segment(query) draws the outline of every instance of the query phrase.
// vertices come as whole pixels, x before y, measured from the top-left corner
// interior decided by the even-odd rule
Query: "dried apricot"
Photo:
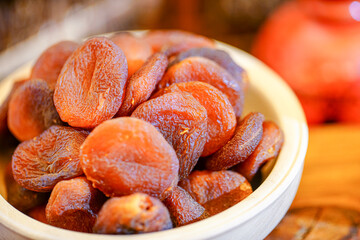
[[[127,80],[127,64],[126,59],[121,49],[111,41],[103,37],[97,37],[87,41],[72,54],[64,65],[58,79],[55,90],[54,97],[55,106],[62,120],[70,125],[74,127],[92,128],[104,121],[112,118],[121,106],[124,96],[125,85]]]
[[[84,232],[91,232],[99,211],[106,199],[104,195],[98,190],[92,187],[92,183],[84,177],[79,177],[69,180],[64,180],[56,184],[50,196],[46,209],[46,219],[48,223],[54,226],[70,230]]]
[[[204,82],[209,84],[217,88],[225,94],[228,98],[234,109],[235,113],[237,117],[241,116],[243,108],[244,102],[244,92],[242,87],[237,80],[230,75],[226,70],[211,60],[201,57],[195,57],[197,56],[187,58],[180,62],[174,65],[168,69],[163,78],[159,83],[158,86],[159,89],[169,86],[174,83],[196,81]]]
[[[81,144],[83,143],[87,135],[84,131],[79,131],[69,127],[59,126],[52,126],[39,136],[28,141],[21,143],[16,149],[12,158],[12,168],[15,180],[22,186],[32,191],[47,192],[52,190],[56,183],[64,179],[69,179],[83,174],[80,164],[79,153]]]
[[[164,51],[168,56],[173,55],[191,48],[198,47],[211,47],[215,46],[215,42],[212,40],[203,36],[188,32],[184,31],[176,30],[153,30],[155,31],[150,31],[143,37],[146,42],[153,48],[153,52]]]
[[[138,38],[131,34],[126,32],[122,33],[118,33],[110,38],[113,42],[121,48],[124,53],[127,60],[128,66],[128,77],[132,76],[144,63],[147,59],[152,53],[152,48],[147,42],[140,38]]]
[[[198,56],[207,58],[215,62],[220,66],[227,70],[241,85],[246,85],[242,87],[244,89],[248,88],[246,86],[248,83],[248,76],[245,70],[236,63],[227,52],[219,49],[204,47],[199,48],[192,48],[177,55],[175,59],[171,64],[171,66],[189,57]]]
[[[180,178],[184,178],[189,174],[196,164],[204,148],[204,146],[207,140],[207,116],[206,109],[193,97],[188,93],[179,91],[181,92],[168,93],[143,103],[133,112],[131,116],[144,120],[155,126],[175,150],[176,153],[179,160],[179,174]]]
[[[11,162],[6,168],[5,175],[5,185],[7,193],[7,201],[14,207],[20,211],[23,212],[27,211],[39,205],[46,203],[49,197],[49,193],[42,193],[31,191],[23,187],[16,182],[13,176],[12,171]]]
[[[46,205],[41,205],[34,208],[29,211],[28,211],[27,215],[34,219],[43,223],[48,224],[47,220],[46,219]]]
[[[184,91],[189,93],[206,109],[208,118],[207,124],[208,128],[208,138],[201,156],[206,156],[210,155],[218,150],[228,142],[234,134],[236,125],[236,119],[234,111],[227,97],[218,89],[206,83],[200,82],[184,82],[170,85],[170,86],[159,91],[163,94],[171,92]]]
[[[252,187],[245,177],[235,172],[226,170],[220,171],[209,171],[205,170],[203,171],[194,171],[189,175],[188,179],[185,179],[179,182],[179,186],[183,188],[199,203],[207,210],[210,215],[213,215],[225,210],[239,202],[252,193]]]
[[[82,146],[80,155],[82,168],[88,179],[93,182],[94,186],[102,191],[108,196],[121,196],[131,194],[137,192],[143,192],[155,197],[161,197],[164,191],[170,187],[177,184],[179,163],[175,152],[160,133],[151,124],[139,119],[127,117],[123,117],[106,121],[94,129],[87,138]]]
[[[33,79],[42,79],[46,81],[51,89],[55,89],[56,83],[61,70],[64,64],[69,57],[75,50],[79,46],[76,42],[70,41],[62,41],[58,43],[51,46],[44,51],[37,60],[33,66],[30,78]]]
[[[208,213],[206,212],[205,208],[195,201],[183,188],[176,186],[169,191],[169,195],[162,201],[168,209],[172,220],[175,226],[177,227],[181,226],[202,220],[208,217]]]
[[[139,104],[148,100],[155,88],[156,84],[160,81],[163,76],[165,71],[168,64],[168,59],[164,54],[160,53],[156,53],[148,59],[144,65],[136,72],[131,76],[127,84],[126,88],[125,97],[124,101],[119,110],[116,116],[126,116],[131,114]]]
[[[110,198],[105,204],[104,204],[99,213],[94,228],[94,233],[111,234],[125,234],[144,233],[165,230],[172,228],[171,220],[168,211],[161,201],[157,199],[142,193],[135,193],[128,196]]]
[[[259,143],[261,139],[263,131],[262,125],[264,120],[264,116],[260,113],[254,112],[256,113],[249,113],[238,125],[235,131],[234,137],[223,147],[212,155],[206,158],[206,168],[212,170],[224,170],[236,165],[237,164],[244,161],[246,159],[252,154]]]
[[[283,133],[279,127],[274,123],[270,121],[265,121],[263,124],[263,133],[262,138],[253,153],[243,162],[235,166],[234,170],[245,176],[250,182],[260,167],[266,162],[276,158],[278,155],[282,146],[284,139]]]
[[[53,92],[45,81],[38,79],[34,79],[25,82],[20,86],[16,90],[12,96],[9,103],[8,118],[8,126],[13,135],[20,141],[24,141],[29,140],[41,134],[45,130],[54,125],[60,125],[62,123],[53,103]]]

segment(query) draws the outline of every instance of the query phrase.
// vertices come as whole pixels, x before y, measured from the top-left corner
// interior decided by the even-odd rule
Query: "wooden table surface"
[[[310,127],[309,132],[309,142],[308,151],[306,157],[302,179],[295,199],[289,211],[283,220],[271,234],[267,238],[267,240],[296,239],[328,239],[332,240],[340,239],[344,239],[360,240],[360,125],[323,125],[319,126]]]

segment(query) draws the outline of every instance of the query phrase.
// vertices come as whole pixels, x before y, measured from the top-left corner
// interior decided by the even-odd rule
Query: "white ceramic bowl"
[[[258,60],[243,51],[222,43],[218,43],[219,48],[223,49],[230,53],[236,62],[247,70],[250,78],[250,84],[246,98],[245,113],[252,111],[258,111],[264,114],[266,119],[275,121],[284,132],[285,140],[282,150],[272,171],[263,183],[246,199],[227,210],[217,215],[193,224],[161,232],[134,235],[130,236],[87,234],[65,230],[41,223],[16,210],[0,196],[0,239],[41,239],[112,240],[147,240],[151,239],[162,240],[177,239],[181,240],[196,239],[262,239],[270,233],[284,216],[293,200],[297,190],[302,173],[304,158],[306,153],[308,140],[308,131],[305,118],[301,107],[295,95],[280,77]],[[5,98],[14,80],[28,75],[31,68],[31,63],[15,72],[2,82],[0,86],[0,102]]]

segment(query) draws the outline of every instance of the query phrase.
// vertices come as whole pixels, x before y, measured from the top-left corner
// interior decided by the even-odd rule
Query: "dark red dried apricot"
[[[235,166],[234,170],[245,176],[250,182],[258,170],[264,163],[276,158],[278,155],[282,146],[284,139],[283,133],[279,127],[274,123],[270,121],[265,121],[263,124],[263,134],[261,139],[258,145],[252,154],[243,162]]]
[[[104,121],[112,118],[121,106],[124,96],[125,85],[127,80],[127,63],[124,54],[120,48],[107,38],[101,37],[97,37],[87,41],[74,52],[65,63],[59,76],[56,86],[54,96],[54,104],[62,120],[70,125],[74,127],[92,128]]]
[[[250,113],[240,122],[236,128],[234,137],[223,147],[212,155],[206,158],[205,163],[207,169],[214,170],[223,170],[228,169],[243,161],[249,157],[253,152],[259,143],[261,139],[263,131],[262,125],[264,120],[264,116],[260,113],[256,112],[254,113]]]
[[[7,193],[7,201],[14,207],[20,211],[23,212],[27,211],[35,207],[46,203],[49,197],[49,193],[42,193],[31,191],[23,187],[16,182],[13,176],[11,163],[9,163],[6,168],[5,173],[5,185]]]
[[[69,57],[75,50],[79,46],[78,43],[71,41],[62,41],[58,43],[51,46],[44,51],[37,60],[33,66],[30,78],[33,79],[42,79],[46,81],[51,89],[55,89],[56,83],[61,70],[64,64]]]
[[[215,152],[225,145],[232,137],[235,131],[236,123],[236,119],[234,111],[227,97],[218,89],[206,83],[200,82],[184,82],[170,85],[169,87],[160,90],[161,94],[179,91],[184,91],[189,93],[206,109],[208,118],[207,127],[208,125],[208,138],[201,156],[208,156]]]
[[[178,53],[186,50],[190,48],[199,47],[214,47],[216,43],[212,40],[203,36],[188,32],[184,31],[176,30],[155,30],[147,32],[145,36],[143,37],[146,42],[151,46],[154,52],[163,51],[169,56],[174,55]]]
[[[168,196],[162,201],[168,209],[173,223],[177,227],[185,225],[202,220],[208,217],[208,213],[206,212],[205,208],[195,201],[183,188],[176,186],[170,190]]]
[[[150,123],[158,129],[175,150],[176,153],[179,160],[179,174],[180,178],[184,178],[189,174],[196,164],[204,148],[204,146],[207,140],[207,116],[206,109],[193,97],[188,93],[180,91],[166,94],[143,103],[133,112],[131,116],[144,120]]]
[[[34,219],[43,223],[48,224],[47,220],[46,219],[46,204],[44,204],[36,207],[27,212],[27,215]]]
[[[93,182],[94,186],[102,191],[108,196],[121,196],[131,194],[137,192],[143,192],[155,197],[160,197],[166,189],[177,184],[178,176],[179,163],[175,152],[160,133],[151,124],[139,119],[127,117],[123,117],[106,121],[94,129],[82,145],[80,157],[83,170],[88,179]]]
[[[126,87],[125,98],[116,116],[127,116],[131,114],[135,109],[139,105],[147,100],[148,100],[155,88],[156,84],[160,81],[163,76],[165,71],[168,64],[168,59],[164,54],[160,53],[156,53],[150,57],[142,67],[130,77]]]
[[[159,83],[158,86],[159,89],[169,86],[174,83],[196,81],[204,82],[209,84],[217,88],[225,94],[228,98],[234,109],[235,113],[237,117],[241,116],[243,108],[244,102],[244,92],[242,87],[237,80],[230,75],[226,70],[211,60],[201,57],[195,57],[197,56],[187,58],[180,62],[174,65],[168,69],[163,78]]]
[[[9,103],[8,118],[8,126],[13,135],[20,141],[24,141],[29,140],[41,134],[45,130],[54,125],[60,125],[62,123],[53,103],[53,90],[50,89],[47,83],[43,80],[38,79],[34,79],[25,82],[18,87],[12,96]]]
[[[83,174],[80,164],[79,153],[81,144],[82,144],[87,136],[86,132],[76,130],[70,127],[58,126],[52,126],[37,137],[22,143],[16,148],[12,158],[12,169],[15,180],[22,186],[30,190],[40,192],[47,192],[52,190],[56,183],[62,180],[72,178]]]
[[[124,33],[119,33],[115,35],[110,38],[113,42],[121,48],[124,53],[127,60],[128,66],[128,77],[132,76],[144,63],[147,59],[152,53],[152,48],[147,42],[140,38],[138,38],[131,34],[126,32],[122,32]]]
[[[225,210],[239,202],[252,193],[252,188],[250,184],[246,179],[246,178],[235,172],[226,170],[220,171],[209,171],[205,170],[203,171],[194,171],[189,175],[188,179],[185,179],[179,182],[179,186],[183,188],[199,203],[207,210],[210,215],[213,215]]]
[[[126,234],[145,233],[166,230],[172,228],[171,220],[168,211],[161,201],[148,195],[141,193],[135,193],[128,196],[110,198],[106,203],[105,203],[98,214],[98,218],[94,227],[94,233],[111,234]]]
[[[46,209],[46,219],[48,223],[54,226],[70,230],[84,232],[91,232],[97,218],[97,215],[106,199],[104,195],[98,190],[92,187],[92,183],[84,177],[78,177],[70,180],[64,180],[56,184],[50,196]]]

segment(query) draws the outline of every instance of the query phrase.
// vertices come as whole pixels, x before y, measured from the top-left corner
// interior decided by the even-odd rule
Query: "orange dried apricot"
[[[82,168],[88,179],[93,182],[94,186],[102,191],[108,196],[121,196],[131,194],[137,192],[142,192],[155,197],[161,197],[164,191],[170,187],[177,184],[178,176],[179,163],[175,152],[160,133],[151,124],[139,119],[127,117],[123,117],[106,121],[94,129],[87,138],[82,146],[80,155]]]
[[[113,117],[121,106],[124,96],[125,85],[127,80],[127,63],[123,51],[109,39],[102,37],[97,37],[88,40],[71,55],[64,65],[58,79],[55,90],[54,97],[54,104],[62,120],[70,125],[74,127],[93,128],[100,124],[100,123]]]
[[[144,120],[155,126],[175,150],[176,153],[179,160],[179,174],[180,178],[184,178],[189,174],[196,164],[204,148],[207,138],[207,116],[206,109],[193,97],[188,93],[180,91],[166,94],[143,103],[133,112],[131,116]]]
[[[34,208],[29,211],[28,211],[27,215],[34,219],[43,223],[48,224],[47,220],[46,219],[46,205],[41,205]]]
[[[105,203],[98,214],[98,218],[94,227],[94,233],[117,234],[125,234],[144,233],[165,230],[172,228],[171,220],[168,211],[161,201],[148,195],[141,193],[135,193],[128,196],[110,198],[106,203]]]
[[[264,120],[264,116],[260,113],[256,112],[254,113],[250,113],[240,122],[236,128],[234,137],[223,147],[212,155],[206,158],[206,168],[212,170],[223,170],[228,169],[245,160],[252,154],[259,143],[261,139],[263,131],[262,125]]]

